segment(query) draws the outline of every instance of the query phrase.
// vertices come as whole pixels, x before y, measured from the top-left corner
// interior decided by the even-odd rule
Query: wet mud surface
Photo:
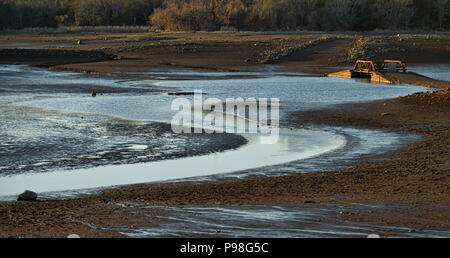
[[[318,125],[376,129],[412,134],[417,138],[400,149],[379,155],[357,155],[346,160],[352,167],[342,166],[342,160],[331,163],[336,169],[318,171],[314,168],[288,165],[279,167],[292,171],[291,175],[266,176],[262,169],[255,177],[219,178],[203,181],[136,185],[102,191],[77,198],[61,199],[44,199],[36,203],[0,202],[1,237],[64,237],[74,232],[84,237],[125,237],[180,236],[209,237],[226,236],[348,236],[363,237],[371,232],[384,236],[431,237],[449,237],[449,202],[449,122],[448,91],[421,93],[386,101],[341,105],[325,110],[293,113],[289,120],[293,127]],[[208,44],[192,45],[193,50],[182,53],[183,44],[167,46],[165,52],[158,51],[163,47],[120,46],[121,59],[77,64],[77,58],[70,61],[73,65],[61,65],[59,69],[78,70],[147,72],[149,64],[157,68],[195,68],[245,70],[252,64],[244,64],[245,60],[266,50],[266,46],[254,40],[239,44]],[[305,60],[284,58],[278,62],[292,70],[322,73],[337,70],[327,67],[336,63],[335,57],[345,58],[343,53],[353,44],[351,38],[329,42],[295,53]],[[424,35],[418,39],[408,39],[397,44],[406,44],[405,51],[398,55],[376,54],[377,58],[399,58],[408,63],[448,63],[448,35],[439,40]],[[113,138],[124,128],[142,129],[153,135],[160,133],[142,124],[130,125],[125,121],[110,125],[96,125],[104,118],[86,119],[89,125],[100,128]],[[117,147],[125,152],[148,151],[143,145],[162,147],[162,141],[137,137],[138,141]],[[56,60],[67,62],[62,56],[39,62],[43,64]],[[89,49],[96,46],[96,42],[89,42],[81,48]],[[1,62],[15,62],[16,57],[6,57]],[[27,57],[19,62],[38,64]],[[81,117],[68,117],[78,123]],[[110,44],[111,49],[117,46],[101,40],[102,44]],[[94,133],[90,127],[81,132]],[[217,58],[217,52],[229,53]],[[100,139],[85,137],[82,139],[94,141]],[[189,138],[182,143],[195,144]],[[41,147],[37,143],[35,154]],[[57,124],[52,129],[61,130]],[[17,116],[16,110],[9,114]],[[32,124],[39,124],[38,118]],[[311,173],[300,173],[304,170]]]
[[[0,147],[0,170],[2,175],[8,175],[59,170],[94,167],[98,166],[140,163],[208,154],[236,148],[246,143],[246,139],[241,136],[233,134],[179,134],[173,133],[169,124],[152,122],[129,121],[100,116],[81,114],[68,114],[25,108],[6,108],[1,109],[0,139],[2,143]]]

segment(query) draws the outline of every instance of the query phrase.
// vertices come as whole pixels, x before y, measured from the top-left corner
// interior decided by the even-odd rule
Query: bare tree
[[[298,22],[301,26],[305,25],[305,20],[306,16],[312,12],[316,6],[318,0],[295,0],[294,4],[296,5],[295,11],[298,17],[296,17],[300,20]]]
[[[329,24],[332,28],[337,29],[341,29],[348,30],[353,28],[356,24],[357,19],[359,18],[359,14],[362,8],[363,3],[367,0],[331,0],[327,2],[325,8],[327,16],[325,20],[332,24]]]
[[[408,28],[414,13],[413,0],[379,0],[375,3],[376,13],[376,19],[382,28],[397,29],[401,27],[401,24]]]
[[[399,7],[399,11],[401,19],[402,25],[404,25],[405,29],[409,29],[410,25],[410,24],[415,13],[415,10],[413,4],[413,0],[400,0]]]
[[[443,29],[443,25],[448,15],[449,6],[450,0],[436,0],[435,3],[435,9],[438,17],[440,29],[441,30]]]
[[[246,12],[246,7],[242,1],[240,0],[230,0],[227,4],[226,6],[226,10],[225,21],[227,25],[231,25],[238,29],[238,30],[245,25],[245,21],[247,13]]]

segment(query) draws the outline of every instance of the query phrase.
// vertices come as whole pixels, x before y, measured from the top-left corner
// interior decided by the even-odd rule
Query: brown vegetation
[[[150,20],[150,25],[163,30],[217,30],[223,28],[262,30],[295,30],[299,29],[320,30],[342,30],[407,29],[449,29],[449,0],[1,0],[0,5],[0,29],[20,29],[28,27],[87,26],[147,25]]]
[[[272,29],[292,30],[297,29],[324,30],[362,30],[385,29],[404,29],[432,27],[441,29],[448,28],[447,18],[449,9],[449,3],[442,0],[427,1],[417,0],[295,0],[195,0],[172,1],[168,0],[149,17],[150,24],[162,30],[215,30],[225,26],[232,26],[238,29]]]

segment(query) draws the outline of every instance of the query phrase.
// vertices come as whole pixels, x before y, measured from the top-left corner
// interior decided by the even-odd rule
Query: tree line
[[[20,29],[28,27],[47,27],[70,26],[119,26],[126,25],[130,26],[141,25],[147,25],[148,21],[148,16],[153,13],[154,9],[162,6],[163,0],[0,0],[0,28],[7,29]]]
[[[156,29],[176,31],[185,30],[218,30],[222,29],[275,30],[295,30],[299,29],[314,30],[336,30],[355,31],[381,29],[401,30],[418,29],[438,29],[445,30],[450,28],[450,0],[0,0],[0,29],[20,29],[28,27],[89,26],[118,26],[149,25]]]

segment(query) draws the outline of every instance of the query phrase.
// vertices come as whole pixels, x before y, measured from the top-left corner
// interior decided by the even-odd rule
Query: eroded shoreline
[[[14,202],[8,203],[0,203],[1,226],[3,230],[0,235],[4,237],[63,237],[75,232],[84,237],[116,237],[123,236],[117,231],[107,229],[115,225],[126,225],[130,228],[158,223],[161,219],[156,217],[152,218],[129,212],[127,208],[112,204],[137,202],[149,205],[178,206],[254,205],[319,206],[325,203],[337,204],[351,202],[374,204],[395,204],[393,209],[360,208],[353,212],[336,212],[332,216],[338,217],[338,221],[354,221],[370,223],[376,225],[399,225],[413,229],[435,229],[449,231],[450,214],[449,175],[448,159],[449,155],[449,90],[418,94],[410,96],[364,104],[341,105],[333,109],[293,114],[290,120],[296,128],[308,123],[369,128],[378,128],[422,135],[424,139],[409,144],[404,148],[385,154],[362,158],[356,162],[353,168],[331,172],[316,172],[275,177],[260,177],[241,179],[226,179],[215,182],[189,183],[148,184],[128,186],[85,197],[65,200],[47,200],[43,202],[31,203]],[[98,227],[88,227],[89,223]]]

